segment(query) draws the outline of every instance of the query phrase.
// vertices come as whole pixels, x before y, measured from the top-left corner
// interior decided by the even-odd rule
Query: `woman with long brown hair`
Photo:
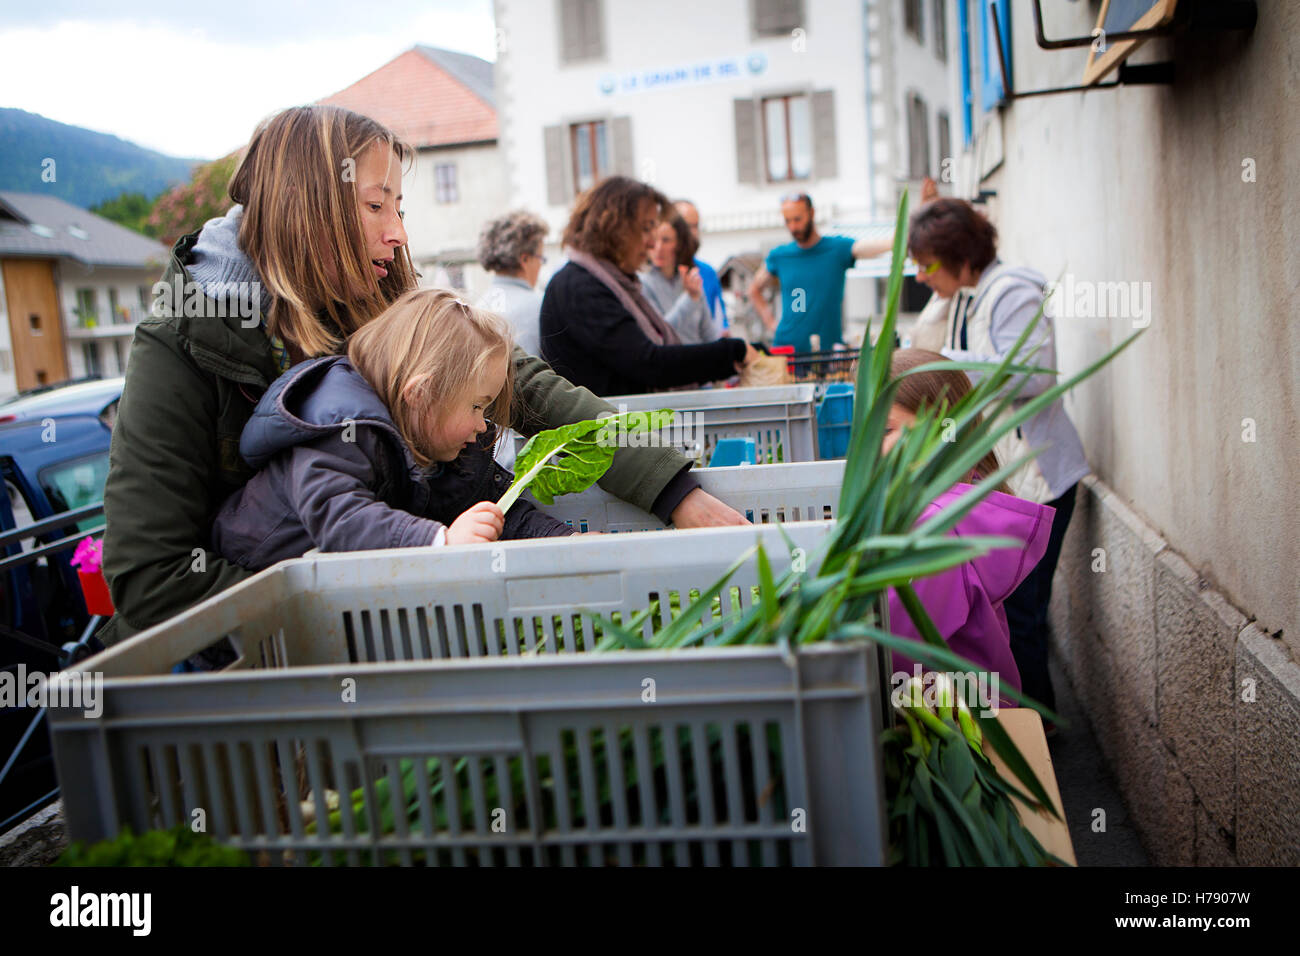
[[[562,238],[569,261],[549,282],[543,300],[540,323],[542,354],[560,374],[600,395],[632,394],[727,379],[756,356],[756,351],[743,340],[731,338],[687,346],[642,291],[637,272],[645,262],[670,203],[664,195],[645,183],[618,176],[606,179],[579,197]]]
[[[401,213],[403,166],[414,156],[412,149],[374,120],[340,108],[320,105],[288,109],[263,123],[252,136],[230,185],[231,212],[178,241],[156,293],[154,311],[136,330],[114,433],[104,500],[107,522],[103,564],[118,613],[98,635],[106,645],[164,620],[241,581],[252,572],[224,559],[209,548],[214,515],[222,503],[254,474],[240,455],[240,436],[262,394],[277,377],[302,360],[341,352],[350,336],[416,284]],[[707,495],[689,475],[690,462],[671,448],[620,448],[601,487],[679,526],[745,523],[738,513]],[[611,412],[612,407],[557,376],[544,362],[515,348],[512,358],[517,428],[526,434]]]

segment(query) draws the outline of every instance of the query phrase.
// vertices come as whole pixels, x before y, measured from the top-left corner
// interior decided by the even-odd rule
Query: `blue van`
[[[112,419],[100,413],[60,414],[26,417],[0,427],[0,535],[61,513],[101,503],[108,467]],[[31,561],[0,567],[0,669],[16,670],[21,663],[28,672],[49,673],[59,668],[63,645],[79,641],[90,623],[69,547]],[[32,728],[38,712],[22,706],[0,709],[0,832],[22,819],[32,807],[46,801],[57,788],[44,721]],[[28,538],[0,546],[0,560],[15,557],[45,544],[103,529],[103,514],[60,525]]]

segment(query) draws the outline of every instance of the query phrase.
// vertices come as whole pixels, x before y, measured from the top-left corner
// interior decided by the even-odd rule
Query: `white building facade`
[[[649,182],[671,197],[692,199],[701,211],[701,258],[719,267],[732,256],[759,255],[789,239],[780,212],[780,198],[796,192],[811,195],[822,231],[889,235],[899,192],[928,174],[941,178],[954,144],[952,97],[958,85],[955,6],[945,0],[729,0],[703,4],[674,0],[648,5],[629,0],[495,0],[500,51],[496,67],[497,103],[510,204],[534,210],[551,224],[554,251],[576,195],[603,175],[624,174]],[[863,321],[876,307],[874,268],[850,271],[845,302],[849,324]]]
[[[556,242],[576,195],[601,176],[616,173],[648,181],[671,197],[695,200],[702,217],[701,258],[719,265],[728,256],[789,240],[778,209],[782,194],[809,192],[821,218],[870,218],[867,167],[866,67],[862,53],[863,8],[835,0],[730,0],[706,4],[675,0],[649,5],[629,0],[497,0],[494,5],[501,49],[497,65],[498,109],[511,205],[531,208],[551,223]]]

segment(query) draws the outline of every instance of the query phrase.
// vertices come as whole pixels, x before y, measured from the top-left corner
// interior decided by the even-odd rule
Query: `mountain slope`
[[[195,161],[167,156],[113,136],[61,123],[18,109],[0,107],[0,189],[53,195],[85,208],[127,192],[140,192],[151,199],[171,185],[187,181]],[[45,160],[54,159],[52,183],[42,176],[50,166]]]

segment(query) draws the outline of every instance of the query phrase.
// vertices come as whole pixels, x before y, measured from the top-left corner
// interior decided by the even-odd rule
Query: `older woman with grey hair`
[[[550,228],[543,220],[527,211],[517,210],[492,220],[485,225],[479,237],[477,252],[479,263],[494,276],[479,305],[505,317],[514,329],[516,342],[525,352],[540,356],[539,331],[539,315],[543,296],[535,288],[541,268],[546,261],[542,253],[542,242]]]

